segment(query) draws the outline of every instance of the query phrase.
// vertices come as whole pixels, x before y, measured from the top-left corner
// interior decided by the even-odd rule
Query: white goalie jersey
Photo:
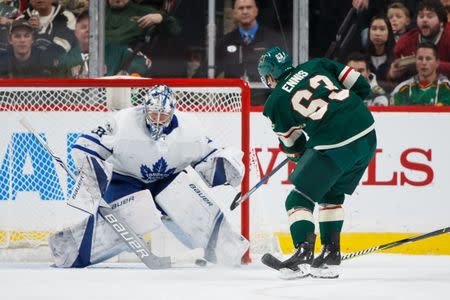
[[[130,224],[130,228],[140,235],[153,232],[163,223],[177,238],[189,248],[202,248],[206,260],[216,263],[233,264],[238,263],[248,247],[248,241],[233,229],[218,206],[188,173],[187,167],[191,166],[210,187],[227,184],[234,186],[240,185],[244,172],[241,151],[231,148],[219,148],[205,135],[199,122],[192,116],[186,113],[174,113],[175,105],[173,92],[166,86],[156,86],[143,106],[128,108],[115,113],[107,123],[86,134],[81,135],[71,151],[80,175],[77,182],[79,193],[74,193],[68,204],[84,213],[80,221],[51,236],[50,243],[55,262],[58,267],[83,267],[100,262],[125,250],[126,246],[108,226],[97,217],[97,210],[100,204],[107,205]],[[167,217],[161,219],[161,212]]]
[[[175,114],[169,127],[164,128],[163,136],[156,140],[152,139],[146,124],[145,115],[142,107],[134,107],[118,111],[110,121],[87,134],[82,134],[73,148],[72,152],[77,168],[85,155],[92,155],[113,165],[115,173],[135,178],[145,183],[150,183],[180,172],[190,165],[197,171],[209,186],[213,186],[226,183],[236,186],[240,183],[244,172],[244,168],[241,160],[242,156],[241,151],[230,149],[217,149],[213,142],[203,134],[202,128],[199,122],[191,116],[181,113]]]

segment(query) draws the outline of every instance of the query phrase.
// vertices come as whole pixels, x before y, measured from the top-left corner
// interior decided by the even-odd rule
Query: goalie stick
[[[159,257],[152,253],[148,248],[146,244],[122,218],[118,216],[108,204],[103,200],[101,205],[99,207],[99,214],[114,231],[123,241],[149,269],[164,269],[172,267],[176,262],[177,264],[195,260],[195,264],[201,266],[205,264],[204,260],[200,257],[204,256],[197,251],[190,252],[200,259],[196,259],[188,255],[177,257]],[[58,163],[67,173],[72,179],[76,181],[76,176],[67,166],[52,150],[43,138],[39,135],[25,118],[21,118],[19,122],[33,135],[44,148]]]
[[[450,227],[440,229],[424,234],[413,237],[400,240],[377,246],[362,250],[346,254],[341,257],[341,260],[346,260],[365,255],[378,251],[384,250],[400,246],[409,243],[436,236],[450,232]],[[261,259],[262,263],[275,270],[280,270],[282,262],[277,258],[269,253],[265,253]]]

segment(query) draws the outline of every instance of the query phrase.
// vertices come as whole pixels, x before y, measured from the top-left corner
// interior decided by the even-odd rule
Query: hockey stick
[[[440,229],[424,234],[409,238],[407,238],[397,241],[381,245],[351,253],[346,254],[342,256],[341,260],[347,260],[356,257],[361,256],[375,252],[392,248],[403,245],[409,243],[417,241],[450,232],[450,227]]]
[[[290,158],[286,158],[269,173],[262,178],[256,185],[243,196],[241,198],[241,192],[238,193],[235,197],[230,207],[230,210],[234,210],[234,209],[248,198],[255,191],[268,179],[286,164],[288,163],[289,159]]]
[[[378,251],[380,251],[400,246],[409,243],[436,236],[450,232],[450,227],[440,229],[424,234],[413,237],[400,240],[381,245],[351,253],[346,254],[341,257],[341,260],[346,260],[372,253]],[[280,270],[283,262],[271,254],[266,252],[261,259],[262,263],[275,270]]]
[[[353,36],[356,31],[356,25],[353,20],[357,13],[356,9],[352,7],[348,12],[346,16],[340,26],[336,34],[336,39],[330,45],[326,52],[325,57],[332,59],[334,59],[336,52],[346,47],[346,45],[351,37]]]
[[[122,218],[118,216],[108,204],[103,200],[99,208],[99,214],[124,242],[149,269],[164,269],[172,267],[172,261],[171,257],[159,257],[153,254],[148,248],[145,242],[140,238],[138,236]],[[67,166],[52,150],[42,137],[37,133],[28,121],[23,117],[19,122],[33,135],[44,148],[58,163],[67,173],[72,179],[76,181],[76,176]]]

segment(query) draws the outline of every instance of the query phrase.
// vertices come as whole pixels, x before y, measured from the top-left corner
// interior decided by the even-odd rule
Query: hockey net
[[[94,129],[116,109],[141,103],[142,97],[154,84],[165,84],[173,88],[178,98],[178,110],[194,114],[200,121],[209,136],[219,144],[225,146],[229,145],[241,148],[244,153],[244,162],[247,170],[241,189],[242,193],[248,192],[249,144],[249,87],[242,80],[208,80],[170,79],[166,80],[148,79],[120,79],[70,80],[6,80],[0,82],[0,117],[2,124],[0,143],[0,260],[49,260],[47,241],[49,235],[74,221],[77,216],[64,202],[73,189],[74,181],[58,165],[33,136],[20,125],[19,120],[25,117],[59,157],[75,172],[71,149],[80,133]],[[216,195],[220,195],[217,200],[233,224],[241,229],[243,235],[249,239],[249,220],[247,203],[243,205],[240,212],[229,212],[229,205],[239,190],[225,187],[218,191],[211,191]],[[151,244],[165,249],[174,247],[167,245],[165,234],[156,234],[151,238]],[[43,254],[38,254],[36,249],[44,247]],[[243,261],[249,261],[247,255]]]

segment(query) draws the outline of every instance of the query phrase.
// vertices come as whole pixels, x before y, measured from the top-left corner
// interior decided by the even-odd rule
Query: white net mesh
[[[0,117],[2,124],[0,143],[0,248],[32,247],[46,244],[49,234],[71,223],[76,217],[75,213],[65,205],[65,200],[72,190],[74,183],[30,133],[20,126],[19,119],[25,116],[35,129],[47,142],[52,150],[63,159],[71,170],[75,170],[70,150],[80,133],[96,128],[108,114],[114,113],[108,111],[107,87],[97,87],[32,87],[0,88]],[[178,111],[195,114],[203,125],[209,137],[222,145],[230,145],[241,148],[242,126],[242,91],[240,87],[215,87],[213,80],[210,85],[188,87],[186,82],[182,82],[181,87],[171,84],[178,97]],[[124,87],[119,90],[128,89],[133,106],[140,104],[143,95],[149,89],[138,87],[128,88]],[[234,190],[223,196],[227,208],[236,191]],[[239,213],[234,213],[231,217],[236,226],[240,226]]]

